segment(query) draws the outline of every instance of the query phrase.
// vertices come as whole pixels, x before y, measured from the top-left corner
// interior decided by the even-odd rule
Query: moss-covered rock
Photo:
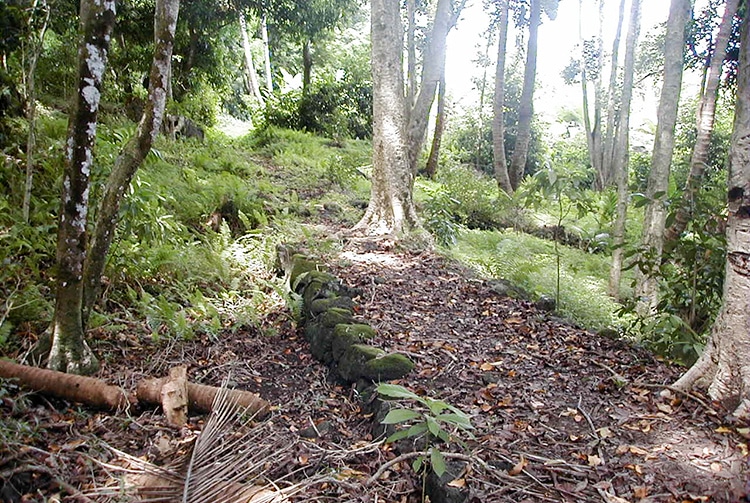
[[[405,376],[413,369],[415,365],[409,358],[402,354],[398,353],[392,353],[369,360],[364,364],[362,376],[377,381],[384,381],[398,379]]]
[[[347,296],[335,296],[333,297],[316,299],[311,302],[308,309],[310,315],[315,316],[319,315],[332,308],[342,308],[350,310],[353,308],[354,304],[353,300]]]
[[[340,360],[344,353],[354,344],[360,344],[375,337],[375,330],[368,325],[362,324],[340,324],[335,326],[332,339],[332,354],[334,361]]]
[[[384,351],[378,348],[361,344],[354,344],[344,353],[338,363],[338,371],[342,378],[348,381],[353,382],[364,376],[364,369],[367,362],[384,355]]]
[[[305,337],[310,343],[311,352],[315,358],[324,363],[329,364],[334,361],[332,350],[332,343],[335,327],[340,324],[350,324],[354,316],[350,310],[341,308],[331,308],[314,320],[309,320],[305,325]]]
[[[314,271],[319,272],[321,267],[315,262],[310,260],[300,253],[292,255],[290,264],[283,264],[286,271],[288,271],[290,285],[294,286],[302,274],[309,273]]]

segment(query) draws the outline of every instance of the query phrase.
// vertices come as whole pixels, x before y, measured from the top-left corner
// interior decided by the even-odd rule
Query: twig
[[[599,440],[599,435],[593,422],[591,418],[587,412],[582,408],[582,395],[580,395],[577,407],[577,410],[584,416],[592,431],[596,440]]]
[[[629,382],[628,379],[617,372],[607,365],[596,360],[592,358],[589,358],[589,361],[595,365],[603,369],[608,371],[612,374],[616,381],[627,384]]]

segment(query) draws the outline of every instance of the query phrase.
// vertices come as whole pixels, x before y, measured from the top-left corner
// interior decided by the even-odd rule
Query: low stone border
[[[376,336],[375,330],[367,324],[356,322],[354,318],[354,292],[341,284],[340,280],[330,273],[323,271],[320,265],[301,254],[291,253],[283,246],[279,250],[280,261],[286,273],[289,289],[301,296],[302,302],[301,322],[313,356],[334,370],[343,381],[354,383],[361,381],[387,381],[405,377],[414,367],[414,363],[406,356],[398,352],[387,353],[381,349],[367,344]]]

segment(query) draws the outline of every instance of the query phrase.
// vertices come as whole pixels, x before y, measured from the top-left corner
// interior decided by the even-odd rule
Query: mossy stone
[[[344,353],[354,344],[359,344],[375,337],[375,330],[368,325],[362,324],[339,324],[334,327],[332,342],[332,354],[334,361],[340,360]]]
[[[291,258],[291,265],[289,266],[289,280],[291,285],[294,285],[302,274],[320,270],[319,269],[319,265],[315,262],[310,260],[301,254],[294,254]]]
[[[319,317],[322,322],[325,326],[333,328],[339,324],[348,324],[352,322],[353,318],[353,312],[349,309],[338,307],[333,307],[329,309]]]
[[[319,298],[312,301],[309,306],[309,311],[312,316],[318,315],[334,307],[347,309],[351,310],[353,308],[354,304],[353,300],[347,296],[334,296],[336,297],[324,298]]]
[[[333,362],[331,345],[333,334],[333,327],[329,327],[321,322],[312,322],[307,324],[305,332],[306,337],[310,343],[310,350],[312,355],[318,360],[326,364]]]
[[[338,371],[342,378],[348,381],[353,382],[364,376],[364,368],[367,362],[384,355],[384,351],[378,348],[361,344],[354,344],[348,348],[341,358],[338,363]]]
[[[311,284],[315,283],[319,284],[318,290],[323,289],[329,284],[336,284],[336,278],[329,273],[315,270],[312,270],[301,275],[293,282],[291,283],[293,290],[297,293],[301,294],[307,298],[309,288]]]
[[[398,353],[393,353],[372,359],[366,362],[363,368],[363,376],[376,381],[384,381],[398,379],[405,376],[413,369],[415,365],[409,358],[402,354]]]

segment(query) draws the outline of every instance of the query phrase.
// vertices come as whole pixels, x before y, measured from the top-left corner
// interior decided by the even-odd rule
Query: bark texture
[[[243,13],[239,13],[238,16],[243,48],[244,59],[246,72],[245,79],[248,93],[252,95],[262,107],[264,104],[264,100],[261,94],[259,81],[253,60],[247,28],[247,24]]]
[[[538,29],[541,22],[541,0],[530,0],[529,36],[524,74],[524,81],[519,106],[519,114],[516,141],[511,161],[511,166],[509,171],[510,181],[514,190],[519,186],[524,174],[531,137],[531,126],[533,115],[533,98],[536,76],[537,50],[538,40]]]
[[[373,166],[371,196],[369,205],[363,217],[353,230],[372,235],[397,235],[419,225],[412,197],[414,176],[409,163],[406,138],[406,121],[407,117],[403,73],[401,64],[402,32],[399,3],[388,0],[372,0],[371,6],[372,63],[373,85]]]
[[[105,69],[111,33],[115,18],[115,5],[113,0],[82,0],[80,7],[80,18],[81,44],[78,50],[78,88],[69,121],[59,218],[57,249],[57,292],[52,331],[52,344],[48,364],[50,369],[78,374],[93,373],[98,367],[98,361],[84,340],[82,313],[83,289],[83,273],[86,251],[90,180],[102,81]]]
[[[505,134],[504,123],[505,81],[505,60],[508,30],[508,20],[509,4],[508,0],[500,0],[499,4],[498,35],[498,47],[495,78],[495,84],[493,104],[493,118],[492,125],[494,174],[499,187],[508,194],[512,193],[514,189],[510,180],[506,155],[504,139]]]
[[[648,252],[654,267],[658,267],[661,260],[667,211],[665,203],[675,140],[675,128],[683,74],[686,28],[692,5],[691,0],[672,0],[667,25],[664,52],[665,60],[663,82],[657,116],[658,120],[651,166],[646,194],[650,201],[646,208],[643,227],[642,248]],[[658,284],[652,271],[638,272],[636,288],[637,310],[642,317],[653,313],[658,301]]]
[[[689,174],[683,194],[682,203],[676,210],[673,224],[665,231],[665,242],[674,241],[681,235],[690,219],[690,209],[704,173],[709,152],[711,135],[714,127],[717,97],[722,71],[722,67],[731,33],[733,19],[739,5],[740,0],[727,0],[724,13],[716,39],[709,67],[698,113],[697,133],[691,157]]]
[[[85,287],[83,309],[83,319],[85,324],[93,306],[100,294],[101,281],[110,247],[115,234],[120,205],[125,192],[137,170],[143,162],[160,130],[164,115],[171,71],[171,62],[175,31],[179,9],[179,0],[157,0],[155,9],[154,32],[155,49],[149,79],[149,97],[135,134],[127,143],[116,159],[108,179],[98,208],[96,226],[89,248],[89,252],[85,267]]]
[[[634,74],[635,52],[640,29],[641,0],[632,0],[629,25],[626,37],[626,49],[623,72],[624,76],[620,104],[620,114],[612,149],[612,170],[617,189],[617,200],[616,217],[613,230],[613,251],[608,290],[609,295],[618,299],[623,259],[628,200],[629,127],[630,111],[634,81]]]
[[[745,15],[742,26],[736,109],[730,154],[730,166],[728,191],[727,254],[722,308],[713,327],[707,346],[698,361],[674,384],[685,391],[697,386],[707,386],[710,397],[722,402],[731,409],[738,418],[750,419],[750,319],[748,301],[750,297],[750,207],[750,46],[750,9]]]

